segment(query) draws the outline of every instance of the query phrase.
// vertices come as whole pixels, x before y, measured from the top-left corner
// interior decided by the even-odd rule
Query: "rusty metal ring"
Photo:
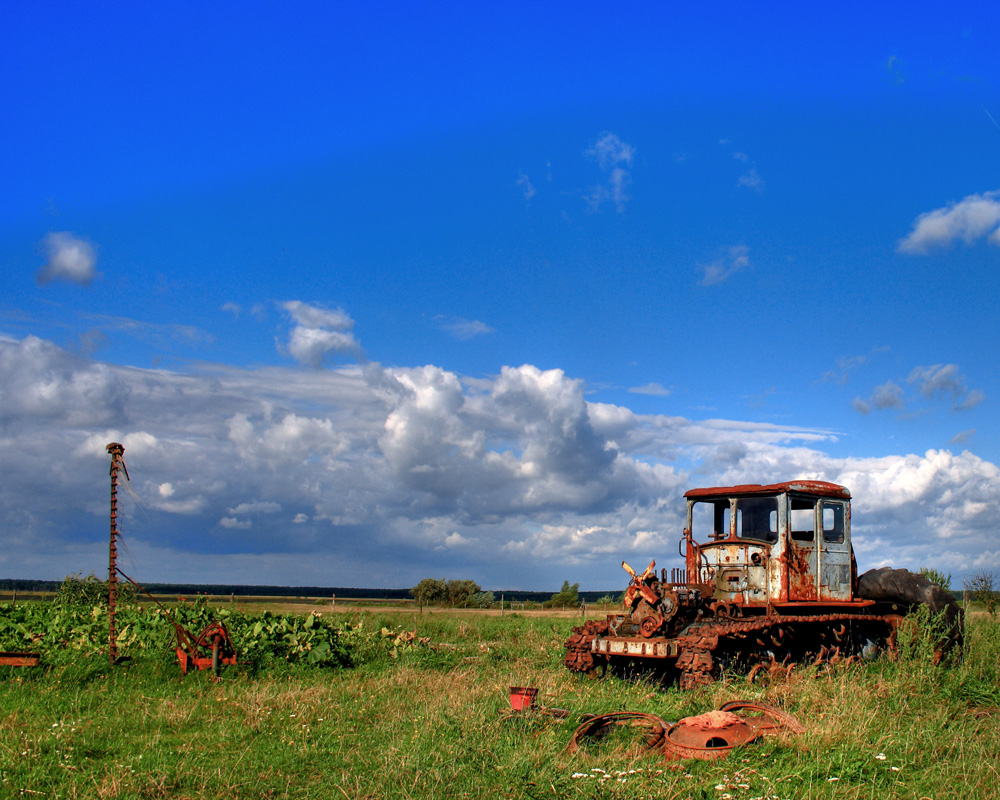
[[[612,728],[622,726],[649,727],[646,743],[649,749],[657,749],[662,746],[670,724],[655,715],[641,712],[622,711],[590,716],[574,731],[566,748],[567,753],[576,753],[581,751],[582,740],[600,738],[608,733]]]

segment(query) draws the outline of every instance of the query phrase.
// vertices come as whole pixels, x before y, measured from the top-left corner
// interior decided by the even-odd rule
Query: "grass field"
[[[430,640],[427,645],[398,649],[395,659],[376,637],[356,637],[358,668],[339,670],[281,666],[258,673],[230,669],[218,682],[206,673],[183,677],[166,655],[112,669],[99,657],[45,670],[0,668],[0,796],[80,798],[602,798],[940,798],[993,798],[1000,795],[1000,623],[983,615],[969,621],[965,661],[954,670],[932,665],[926,640],[903,641],[901,657],[821,675],[807,668],[763,690],[733,677],[700,691],[688,693],[610,678],[598,682],[576,677],[561,668],[562,644],[575,618],[542,614],[480,614],[326,610],[366,631],[405,627]],[[712,709],[731,699],[758,699],[787,708],[807,727],[804,735],[747,746],[723,761],[670,764],[638,747],[627,735],[609,737],[598,749],[571,756],[563,752],[580,714],[627,709],[651,712],[670,720]],[[509,686],[538,686],[541,704],[571,711],[569,719],[507,713]]]

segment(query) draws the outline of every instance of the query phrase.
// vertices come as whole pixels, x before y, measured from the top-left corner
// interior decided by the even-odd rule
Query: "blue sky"
[[[860,565],[937,566],[958,577],[1000,565],[993,515],[998,497],[997,273],[1000,257],[1000,93],[994,38],[1000,12],[984,3],[921,11],[900,5],[675,8],[658,4],[415,8],[403,4],[244,6],[242,10],[46,4],[8,8],[0,32],[0,275],[0,462],[8,479],[0,493],[0,575],[43,578],[102,569],[106,531],[104,443],[124,440],[137,506],[126,526],[137,573],[144,579],[403,586],[427,576],[470,577],[494,588],[618,587],[620,559],[672,561],[686,487],[819,476],[853,489]]]

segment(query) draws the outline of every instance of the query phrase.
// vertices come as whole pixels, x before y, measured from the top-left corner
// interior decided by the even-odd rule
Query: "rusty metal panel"
[[[593,652],[605,655],[628,657],[662,658],[677,657],[678,647],[676,640],[669,640],[661,639],[657,640],[614,638],[616,639],[596,638],[593,643]]]

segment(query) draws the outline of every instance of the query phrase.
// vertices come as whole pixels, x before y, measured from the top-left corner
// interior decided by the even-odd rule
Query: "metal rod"
[[[122,464],[124,448],[120,443],[112,442],[105,447],[111,457],[110,478],[111,482],[110,513],[109,577],[108,582],[109,634],[109,663],[114,665],[118,659],[117,644],[116,615],[117,585],[117,542],[118,532],[117,509],[117,495],[119,468]]]

